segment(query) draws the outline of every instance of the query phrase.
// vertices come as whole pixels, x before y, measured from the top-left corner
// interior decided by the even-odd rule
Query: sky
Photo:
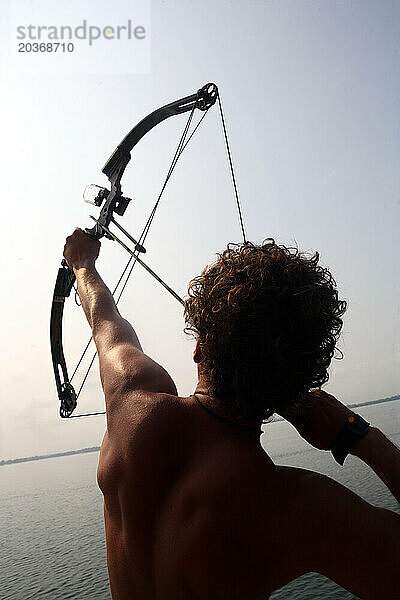
[[[333,271],[341,295],[349,304],[340,345],[345,360],[333,362],[326,390],[349,404],[400,394],[400,240],[399,132],[400,10],[399,2],[361,1],[153,0],[148,38],[152,58],[148,72],[129,73],[130,52],[121,49],[114,73],[19,73],[15,52],[6,62],[6,41],[2,41],[0,161],[2,166],[3,214],[0,243],[2,271],[0,373],[0,460],[99,445],[105,428],[104,416],[66,421],[59,418],[49,347],[49,317],[54,284],[66,236],[76,227],[88,227],[95,209],[81,201],[86,183],[107,184],[101,168],[120,140],[140,119],[159,106],[192,93],[210,80],[220,87],[248,238],[257,243],[268,237],[310,252],[318,250],[322,263]],[[146,261],[183,297],[188,282],[230,242],[240,241],[240,230],[217,108],[211,109],[177,166],[158,211],[148,239]],[[196,370],[192,361],[193,341],[183,334],[182,307],[137,265],[119,308],[135,327],[146,353],[168,368],[182,396],[194,391]],[[137,237],[153,205],[186,120],[180,115],[155,128],[135,149],[123,181],[123,191],[133,199],[121,223]],[[71,372],[90,333],[81,311],[70,298],[65,309],[64,344],[67,363]],[[113,286],[127,259],[123,249],[104,239],[98,268],[107,284]],[[79,411],[103,410],[104,403],[95,368],[80,399]],[[114,4],[97,2],[112,19],[130,5],[120,0]],[[2,28],[7,27],[11,1],[2,0]]]

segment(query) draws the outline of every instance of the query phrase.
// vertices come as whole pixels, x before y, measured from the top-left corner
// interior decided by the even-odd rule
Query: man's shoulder
[[[179,437],[178,430],[183,427],[182,418],[182,409],[176,396],[136,390],[123,399],[124,405],[119,412],[118,418],[114,420],[112,428],[108,427],[102,443],[99,466],[102,472],[113,471],[118,472],[120,477],[125,478],[127,472],[131,472],[133,466],[137,472],[141,467],[146,468],[153,464],[157,464],[158,468],[169,460],[173,453],[176,441]]]
[[[174,439],[184,427],[184,408],[177,396],[171,394],[150,392],[146,390],[135,390],[126,394],[121,401],[120,411],[113,421],[112,428],[108,427],[108,447],[114,451],[123,454],[126,460],[130,461],[134,457],[138,457],[138,451],[147,453],[148,460],[156,453],[161,460],[160,452],[167,446],[173,446]]]

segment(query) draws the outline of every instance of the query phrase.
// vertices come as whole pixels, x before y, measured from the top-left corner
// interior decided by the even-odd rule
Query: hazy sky
[[[151,5],[151,73],[136,75],[3,75],[1,82],[1,151],[3,211],[1,241],[2,287],[0,459],[98,445],[104,430],[104,417],[60,421],[51,363],[48,328],[53,287],[65,239],[75,226],[87,227],[95,209],[82,202],[82,191],[87,183],[107,184],[100,168],[127,131],[154,108],[191,93],[209,80],[218,83],[225,111],[248,237],[258,243],[268,236],[304,250],[319,250],[323,263],[332,269],[343,297],[350,302],[340,346],[346,359],[334,362],[328,389],[348,404],[400,393],[400,243],[399,144],[400,2],[213,0],[154,1]],[[179,163],[149,235],[147,261],[183,296],[188,282],[230,241],[240,241],[240,232],[217,109],[209,114]],[[183,335],[182,307],[137,266],[121,304],[121,312],[134,324],[146,352],[169,369],[182,396],[194,390],[195,370],[191,358],[193,343]],[[134,198],[123,219],[124,226],[137,236],[153,204],[186,119],[177,116],[152,131],[135,150],[124,181],[124,193]],[[81,313],[71,300],[66,307],[64,346],[70,371],[90,333]],[[127,259],[121,248],[105,239],[98,269],[111,287]],[[104,409],[96,369],[80,401],[80,412]],[[130,60],[124,52],[119,60]]]

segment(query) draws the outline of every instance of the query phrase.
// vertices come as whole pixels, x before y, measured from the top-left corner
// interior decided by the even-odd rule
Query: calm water
[[[59,458],[0,467],[0,600],[110,600],[106,566],[102,508],[102,498],[96,484],[97,453]],[[355,458],[348,458],[344,468],[338,467],[328,453],[316,451],[303,442],[288,424],[281,422],[267,425],[262,440],[264,446],[277,463],[311,469],[329,475],[350,488],[375,505],[399,511],[397,503],[384,486],[368,468]],[[272,598],[298,600],[314,598],[350,599],[355,597],[321,576],[309,574],[300,578],[273,594]],[[400,444],[400,400],[385,405],[361,408],[361,414],[384,431],[395,443]]]

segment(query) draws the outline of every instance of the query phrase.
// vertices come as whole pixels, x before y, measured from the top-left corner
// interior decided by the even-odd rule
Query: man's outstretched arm
[[[108,424],[113,413],[120,408],[122,399],[131,391],[138,390],[176,394],[176,388],[167,372],[153,360],[144,354],[138,338],[132,326],[120,314],[110,291],[102,280],[95,267],[95,261],[98,255],[100,243],[91,239],[78,229],[67,240],[64,250],[64,255],[69,265],[74,268],[81,303],[91,329],[98,353],[100,366],[100,373],[103,389],[105,394]]]

